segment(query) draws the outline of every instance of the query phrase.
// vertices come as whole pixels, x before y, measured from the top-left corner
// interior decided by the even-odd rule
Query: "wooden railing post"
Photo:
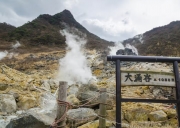
[[[67,82],[63,81],[60,81],[59,84],[58,96],[58,100],[62,101],[66,101],[67,93]],[[59,119],[65,114],[66,110],[66,105],[59,105],[58,103],[57,108],[57,112],[56,119],[58,120]],[[61,128],[65,128],[66,126],[66,119],[65,119],[59,123],[58,122],[58,126],[61,126]]]
[[[106,88],[101,88],[100,91],[100,101],[99,99],[100,103],[100,108],[99,113],[100,115],[99,116],[103,118],[99,118],[99,128],[106,128],[106,118],[105,120],[106,116]]]

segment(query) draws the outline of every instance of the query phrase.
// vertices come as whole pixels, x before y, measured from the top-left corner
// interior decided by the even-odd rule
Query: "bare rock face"
[[[37,103],[36,98],[32,97],[24,96],[19,98],[18,107],[22,109],[22,110],[26,110],[31,108],[37,106]]]
[[[76,97],[74,94],[72,94],[67,97],[67,101],[73,105],[79,105],[80,103],[79,99],[77,98]]]
[[[17,118],[17,116],[13,115],[9,116],[7,116],[3,117],[5,116],[0,116],[0,128],[5,128],[9,123],[12,119]]]
[[[28,115],[32,115],[34,117],[40,122],[44,123],[46,125],[51,125],[54,121],[56,117],[56,109],[51,109],[53,110],[48,109],[50,110],[38,108],[31,108],[33,109],[29,109],[27,112]]]
[[[38,120],[38,119],[31,115],[25,114],[18,117],[13,119],[12,119],[8,125],[7,124],[6,128],[49,128],[49,126],[44,124],[44,123]]]
[[[177,117],[177,114],[176,109],[167,109],[163,111],[167,112],[166,113],[168,117],[169,118],[173,118]]]
[[[135,121],[148,121],[148,111],[142,108],[135,108],[137,109],[133,109],[130,111],[126,111],[125,113],[125,117],[124,117],[128,122]]]
[[[6,84],[0,84],[0,91],[3,91],[7,89],[8,87],[8,85]]]
[[[89,122],[83,125],[78,127],[79,128],[99,128],[99,120],[94,120],[96,121]],[[112,125],[113,127],[112,122],[108,121],[106,121],[106,122],[106,127],[110,128]]]
[[[17,107],[16,102],[13,95],[4,94],[0,94],[0,112],[4,112],[11,113],[16,111]]]
[[[167,120],[167,115],[164,111],[160,110],[156,111],[149,113],[149,119],[152,121],[162,121]]]
[[[73,125],[78,126],[84,124],[93,120],[98,116],[95,115],[97,115],[94,111],[93,109],[87,108],[79,108],[77,109],[72,109],[67,112],[67,116],[69,124],[70,125],[75,124]]]
[[[84,101],[84,103],[88,101],[89,100],[94,98],[94,100],[91,100],[88,105],[93,105],[93,106],[98,104],[98,101],[99,93],[98,91],[97,93],[98,89],[96,85],[82,85],[79,89],[76,95],[77,95],[77,97],[80,101]]]

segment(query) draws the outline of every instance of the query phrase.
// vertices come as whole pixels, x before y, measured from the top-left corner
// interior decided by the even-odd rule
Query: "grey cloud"
[[[10,0],[6,0],[4,1],[0,1],[0,5],[4,8],[0,8],[0,15],[5,17],[7,17],[2,19],[0,16],[0,22],[6,22],[11,24],[17,26],[21,25],[27,22],[32,20],[41,14],[54,14],[60,12],[64,9],[62,5],[62,1],[56,0],[44,0],[46,1],[40,0],[15,0],[17,1]],[[10,19],[13,18],[19,20],[19,24]],[[4,19],[6,19],[6,21],[1,21]],[[9,20],[7,19],[10,18]]]
[[[60,12],[66,9],[70,10],[78,22],[84,25],[90,32],[94,33],[103,38],[110,40],[121,40],[125,38],[129,38],[134,36],[138,33],[139,34],[143,33],[155,27],[160,26],[167,24],[172,21],[176,20],[180,20],[180,16],[178,12],[180,11],[179,4],[180,6],[180,0],[173,0],[173,2],[168,0],[138,0],[134,1],[130,0],[90,0],[92,1],[86,0],[0,0],[0,22],[6,22],[13,25],[18,26],[22,25],[25,23],[34,19],[41,14],[48,14],[52,15]],[[126,26],[128,30],[124,28],[121,30],[115,30],[115,34],[112,34],[111,28],[106,25],[108,29],[106,32],[103,27],[95,24],[88,24],[83,21],[89,19],[95,19],[103,21],[107,21],[112,18],[115,25],[115,21],[120,22],[125,26]],[[112,28],[117,26],[109,24],[112,25]]]
[[[134,30],[130,31],[120,31],[116,34],[118,35],[114,35],[107,31],[103,31],[105,30],[101,27],[93,24],[90,24],[85,21],[83,21],[82,24],[84,26],[91,32],[92,32],[102,38],[110,41],[115,41],[115,42],[124,40],[128,38],[132,37],[138,33]]]

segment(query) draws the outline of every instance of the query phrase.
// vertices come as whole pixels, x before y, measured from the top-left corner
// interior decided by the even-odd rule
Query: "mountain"
[[[144,33],[123,41],[123,44],[128,44],[128,43],[133,45],[137,48],[140,55],[147,55],[166,56],[180,56],[180,21],[174,21],[169,24],[164,26],[158,27]]]
[[[5,41],[4,45],[7,44],[7,49],[10,49],[10,42],[13,42],[18,41],[23,44],[23,48],[24,48],[23,52],[30,49],[36,49],[37,51],[37,47],[42,47],[47,49],[52,48],[59,48],[64,49],[66,45],[65,42],[65,37],[61,35],[59,31],[64,29],[68,27],[77,29],[78,30],[82,33],[86,34],[87,38],[87,42],[86,47],[90,49],[99,48],[97,49],[101,48],[103,49],[110,45],[113,45],[113,43],[102,39],[95,35],[91,33],[74,19],[74,18],[70,11],[66,10],[63,11],[52,16],[48,14],[44,14],[37,17],[36,19],[21,26],[16,28],[14,27],[10,28],[8,25],[8,31],[2,36],[0,35],[1,40],[1,44]]]

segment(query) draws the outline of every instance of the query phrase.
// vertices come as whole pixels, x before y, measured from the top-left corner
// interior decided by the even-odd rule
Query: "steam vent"
[[[161,56],[178,57],[180,52],[178,43],[179,41],[178,35],[179,35],[180,22],[176,21],[164,26],[153,29],[144,33],[125,40],[120,43],[116,43],[112,41],[108,41],[99,37],[88,30],[78,22],[68,9],[53,15],[47,14],[42,14],[20,26],[16,27],[7,23],[0,23],[0,128],[55,128],[60,127],[65,128],[116,128],[117,124],[116,119],[116,95],[116,73],[115,71],[116,63],[107,61],[107,55],[117,56],[116,55],[139,57],[137,56]],[[120,66],[121,76],[121,98],[156,100],[176,100],[176,90],[175,77],[172,63],[122,61]],[[176,108],[176,104],[167,103],[131,102],[122,102],[120,111],[121,119],[121,128],[177,128],[178,122]],[[90,26],[91,21],[87,21],[82,23]],[[170,33],[169,36],[163,34]]]

